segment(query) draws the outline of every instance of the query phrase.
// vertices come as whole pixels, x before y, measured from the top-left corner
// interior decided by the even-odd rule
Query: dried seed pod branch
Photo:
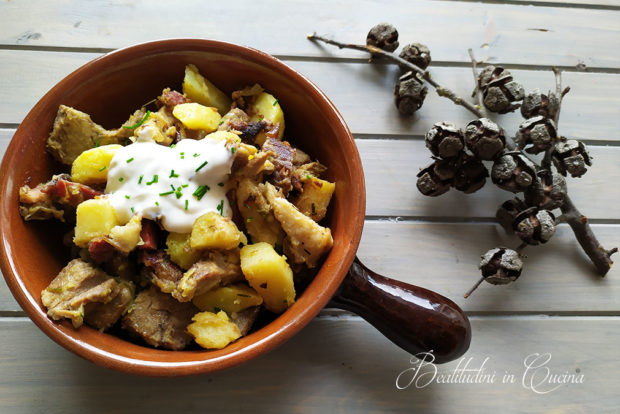
[[[336,46],[341,49],[345,48],[367,52],[375,56],[379,55],[391,61],[419,74],[423,79],[433,87],[438,95],[449,99],[457,105],[462,106],[471,112],[479,118],[483,118],[484,114],[477,108],[468,101],[464,99],[448,88],[441,85],[433,79],[427,71],[408,61],[392,53],[371,45],[347,44],[323,37],[315,33],[307,35],[308,40],[319,41]]]

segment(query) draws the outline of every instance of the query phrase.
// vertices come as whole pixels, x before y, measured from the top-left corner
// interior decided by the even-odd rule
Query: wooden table
[[[133,377],[94,366],[53,343],[33,325],[13,299],[4,282],[0,282],[0,412],[4,413],[259,412],[353,412],[484,413],[489,412],[618,413],[620,409],[620,272],[614,268],[604,280],[596,276],[567,226],[561,225],[552,241],[543,247],[528,249],[524,273],[516,284],[500,288],[485,284],[467,301],[461,296],[479,276],[476,268],[481,253],[499,244],[518,245],[493,222],[496,207],[511,196],[490,184],[470,197],[453,191],[440,198],[426,198],[415,189],[415,174],[430,160],[422,136],[435,121],[450,120],[464,126],[471,114],[430,92],[422,110],[412,119],[399,118],[391,100],[396,68],[389,65],[369,65],[363,53],[320,46],[305,39],[313,31],[349,42],[363,42],[368,29],[380,21],[389,21],[398,27],[402,44],[416,40],[429,45],[434,60],[431,71],[434,78],[467,97],[473,88],[467,48],[473,48],[479,59],[508,66],[527,89],[553,90],[552,64],[560,67],[571,90],[563,104],[560,130],[563,135],[583,139],[589,146],[595,164],[584,178],[567,180],[575,202],[590,219],[602,243],[607,247],[620,246],[620,146],[620,1],[616,0],[471,1],[297,1],[175,2],[126,0],[120,2],[11,0],[0,3],[0,150],[2,154],[17,127],[32,106],[55,83],[76,68],[107,51],[144,41],[175,37],[204,37],[248,45],[275,55],[314,81],[335,102],[355,135],[366,173],[368,214],[358,256],[375,271],[438,291],[456,301],[470,315],[474,337],[465,359],[438,367],[437,376],[411,383],[410,356],[392,344],[356,315],[325,309],[308,327],[278,350],[245,365],[220,373],[189,378],[163,379]],[[542,369],[574,379],[549,392],[556,384],[529,385],[542,379],[543,371],[528,372],[523,362],[536,352],[553,357]],[[445,377],[466,365],[496,376],[494,381],[467,383],[462,379]],[[502,124],[513,134],[521,118],[518,113],[503,117]],[[514,382],[504,382],[504,374],[513,374]]]

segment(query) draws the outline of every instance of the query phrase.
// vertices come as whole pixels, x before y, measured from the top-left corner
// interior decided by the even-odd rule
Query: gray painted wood
[[[352,131],[357,134],[379,134],[389,136],[424,135],[435,122],[450,121],[462,126],[474,118],[469,112],[430,91],[422,109],[412,118],[403,118],[394,110],[392,90],[397,74],[397,67],[382,65],[370,65],[366,63],[304,62],[288,60],[287,63],[317,84],[333,101],[343,115]],[[0,50],[0,88],[10,99],[0,101],[0,123],[19,123],[38,100],[56,83],[75,69],[98,56],[98,54]],[[564,84],[571,86],[571,91],[564,100],[560,125],[560,133],[565,136],[605,142],[609,141],[620,142],[620,84],[615,81],[616,74],[568,72],[563,74]],[[431,68],[432,76],[467,99],[470,95],[474,85],[470,68]],[[530,71],[514,70],[514,76],[530,90],[537,88],[546,91],[554,88],[554,78],[551,71]],[[499,117],[500,124],[512,135],[523,120],[518,112]]]
[[[620,15],[617,11],[568,8],[531,7],[527,5],[411,0],[391,1],[388,6],[378,2],[349,0],[334,2],[325,0],[284,2],[276,0],[262,1],[260,7],[250,0],[204,4],[201,0],[184,1],[182,7],[174,3],[133,0],[111,3],[103,1],[75,1],[49,2],[39,0],[24,8],[17,2],[3,2],[0,11],[4,21],[0,43],[12,45],[96,48],[115,48],[155,39],[178,37],[196,37],[223,40],[255,47],[272,54],[319,57],[332,56],[364,56],[352,51],[325,50],[305,40],[306,34],[315,32],[340,38],[344,42],[363,43],[370,27],[381,21],[389,21],[398,28],[403,43],[418,42],[429,44],[435,60],[468,62],[467,48],[475,48],[478,56],[490,61],[540,65],[557,65],[574,66],[582,62],[589,67],[620,67],[620,40],[617,23]],[[187,16],[202,16],[195,19]]]
[[[470,369],[483,368],[482,374],[496,374],[495,383],[438,383],[438,378],[454,373],[459,361],[440,366],[434,381],[424,388],[415,388],[415,384],[400,390],[396,388],[396,379],[401,372],[414,367],[408,355],[397,348],[362,320],[350,317],[328,318],[316,319],[290,341],[269,354],[242,366],[223,372],[191,378],[158,379],[129,376],[95,366],[71,354],[48,339],[30,321],[7,318],[0,320],[0,361],[4,369],[0,381],[0,410],[9,413],[103,413],[169,412],[258,413],[420,413],[431,414],[508,412],[513,413],[615,413],[618,407],[617,384],[620,379],[620,371],[612,369],[620,364],[618,351],[608,343],[617,343],[620,321],[617,317],[573,317],[551,318],[546,317],[472,318],[473,334],[472,349],[461,363],[461,369],[467,364]],[[528,384],[533,375],[523,367],[525,358],[535,353],[552,355],[545,367],[555,374],[582,375],[582,383],[568,383],[546,394],[537,394],[522,385],[523,376]],[[428,366],[421,370],[427,375],[417,384],[422,385],[434,377]],[[514,375],[515,383],[501,383],[506,372]],[[402,375],[399,383],[403,388],[410,381],[409,372]],[[540,384],[538,391],[548,391],[552,386]]]

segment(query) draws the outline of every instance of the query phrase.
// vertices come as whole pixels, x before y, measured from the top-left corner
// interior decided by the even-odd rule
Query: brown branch
[[[308,40],[319,41],[336,46],[341,49],[345,48],[367,52],[373,55],[379,55],[394,63],[402,65],[417,73],[428,83],[435,88],[436,92],[439,96],[448,98],[456,104],[462,106],[471,112],[479,118],[484,116],[476,107],[466,100],[461,97],[451,90],[441,85],[432,78],[429,73],[416,65],[394,54],[373,46],[367,45],[348,44],[325,38],[314,33],[307,36]]]
[[[556,67],[551,67],[554,73],[555,79],[556,89],[555,93],[558,99],[558,106],[557,111],[554,118],[554,122],[556,126],[556,130],[558,128],[560,112],[562,101],[564,96],[570,91],[570,87],[565,87],[567,88],[562,89],[562,85],[561,70]]]
[[[579,212],[567,195],[561,209],[566,222],[570,225],[579,243],[583,249],[595,266],[599,275],[604,277],[610,269],[613,262],[610,257],[619,250],[615,248],[607,250],[599,243],[590,226],[586,217]]]
[[[483,103],[484,101],[483,97],[483,93],[479,86],[478,78],[479,76],[477,68],[477,62],[475,58],[473,50],[469,47],[468,51],[472,64],[472,69],[474,80],[475,89],[472,95],[475,99],[476,105],[480,110],[483,115],[486,119],[488,116],[486,112],[486,108],[485,108]]]

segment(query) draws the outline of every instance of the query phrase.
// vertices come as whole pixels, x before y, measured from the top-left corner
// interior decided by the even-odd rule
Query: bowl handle
[[[465,353],[469,347],[471,338],[471,328],[468,318],[456,304],[447,298],[429,290],[379,275],[365,267],[356,256],[341,286],[328,305],[356,313],[370,323],[394,343],[411,354],[430,353],[434,356],[434,363],[444,363],[456,359]]]

